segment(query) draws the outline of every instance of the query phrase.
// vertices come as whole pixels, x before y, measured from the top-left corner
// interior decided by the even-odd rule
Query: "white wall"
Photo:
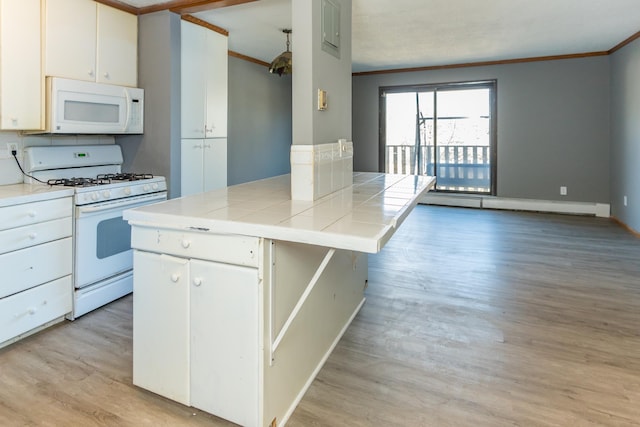
[[[27,147],[36,146],[47,146],[54,145],[58,146],[69,145],[82,145],[115,144],[114,136],[84,135],[70,135],[66,136],[58,135],[54,136],[50,135],[22,135],[13,131],[2,131],[0,134],[0,185],[5,185],[22,183],[24,178],[13,157],[7,149],[6,144],[11,143],[18,143],[18,149],[17,157],[23,167],[23,149]]]

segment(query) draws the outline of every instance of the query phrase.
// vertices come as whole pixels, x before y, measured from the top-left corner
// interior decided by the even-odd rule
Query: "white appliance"
[[[74,275],[74,305],[71,320],[132,292],[133,288],[132,268],[133,264],[130,243],[131,229],[127,221],[122,220],[123,210],[153,203],[167,199],[166,183],[165,178],[144,174],[120,173],[123,160],[120,145],[97,145],[93,146],[63,146],[29,147],[25,149],[25,170],[32,177],[24,180],[28,183],[34,183],[36,178],[50,185],[74,186]]]
[[[144,110],[144,89],[52,77],[47,77],[46,84],[46,117],[45,130],[28,132],[32,133],[73,134],[143,134]]]

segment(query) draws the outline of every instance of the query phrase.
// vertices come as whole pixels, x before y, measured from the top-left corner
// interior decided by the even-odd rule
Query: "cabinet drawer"
[[[0,208],[0,230],[9,229],[65,217],[72,216],[72,205],[70,197],[36,202]]]
[[[33,246],[71,236],[72,232],[72,217],[67,217],[59,219],[12,229],[8,230],[0,231],[0,254]]]
[[[0,300],[0,343],[8,340],[71,312],[72,306],[72,287],[71,276],[67,276]]]
[[[0,298],[7,296],[55,279],[71,274],[72,266],[72,240],[71,237],[0,255],[0,269],[3,277],[0,283]]]
[[[260,238],[248,236],[201,233],[188,233],[180,231],[134,226],[132,232],[132,248],[158,253],[168,254],[186,258],[193,258],[245,266],[258,267],[259,258],[258,254]]]

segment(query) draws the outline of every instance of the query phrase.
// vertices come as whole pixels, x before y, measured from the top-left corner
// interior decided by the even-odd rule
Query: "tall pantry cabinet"
[[[227,36],[182,19],[181,24],[181,196],[227,187],[227,94],[228,72],[228,45]]]

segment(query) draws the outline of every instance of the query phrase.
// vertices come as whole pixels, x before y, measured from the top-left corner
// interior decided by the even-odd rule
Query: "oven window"
[[[78,101],[72,101],[66,100],[64,110],[64,119],[69,121],[88,122],[115,123],[119,123],[119,105],[117,104],[84,102]]]
[[[98,223],[97,228],[96,255],[98,259],[103,259],[130,250],[131,228],[127,221],[123,220],[121,216],[113,218],[109,218]]]

